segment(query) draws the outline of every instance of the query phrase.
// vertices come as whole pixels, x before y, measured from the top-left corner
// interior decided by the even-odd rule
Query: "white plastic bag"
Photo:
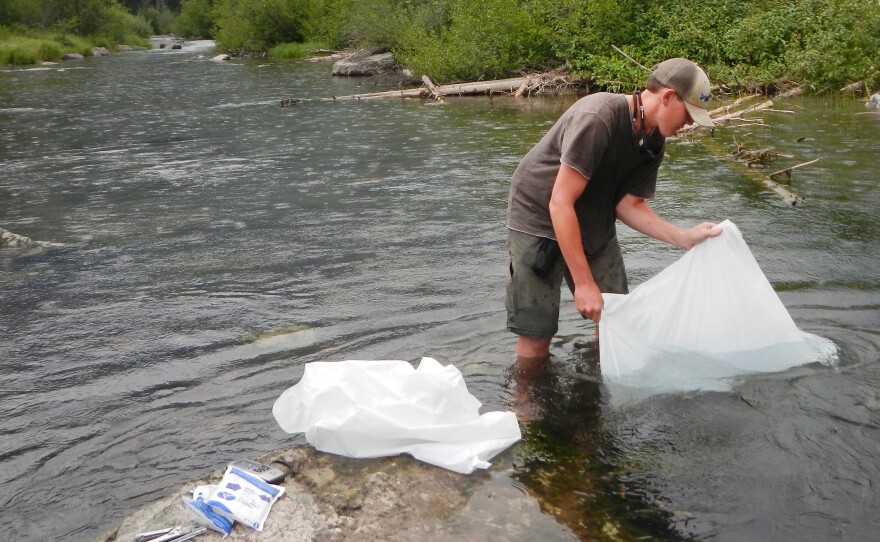
[[[308,442],[318,450],[356,458],[380,457],[408,453],[422,461],[468,475],[477,468],[488,468],[490,459],[520,439],[521,435],[515,414],[511,412],[491,412],[479,415],[480,402],[468,392],[461,374],[453,365],[441,366],[435,359],[425,357],[416,370],[406,361],[387,360],[377,361],[352,360],[337,362],[314,362],[306,365],[302,380],[279,397],[273,407],[273,414],[283,430],[289,433],[304,432]]]
[[[725,378],[745,373],[778,371],[815,361],[831,363],[836,359],[836,347],[828,340],[799,330],[758,265],[735,224],[726,220],[719,225],[723,230],[720,236],[709,239],[690,250],[679,260],[626,295],[603,294],[605,305],[599,327],[601,370],[606,381],[633,387],[653,388],[659,390],[726,389]]]

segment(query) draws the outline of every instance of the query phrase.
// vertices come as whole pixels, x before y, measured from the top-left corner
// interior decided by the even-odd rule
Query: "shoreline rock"
[[[311,447],[289,449],[262,457],[259,461],[288,467],[290,474],[282,484],[287,491],[273,506],[262,532],[257,532],[237,523],[225,542],[364,541],[445,540],[459,542],[470,540],[578,540],[574,533],[543,512],[534,498],[516,489],[510,477],[513,468],[510,454],[497,455],[491,470],[462,475],[419,462],[408,456],[371,459],[353,459],[317,452]],[[217,483],[223,475],[223,468],[205,479],[192,482],[174,491],[170,496],[131,515],[116,528],[98,537],[94,542],[129,542],[138,533],[176,525],[194,525],[181,504],[181,497],[198,485]],[[220,534],[212,531],[203,539],[220,540]]]
[[[366,76],[385,75],[397,72],[398,68],[397,62],[392,53],[382,49],[370,48],[359,50],[348,56],[336,61],[333,66],[331,74],[335,76],[361,77]]]

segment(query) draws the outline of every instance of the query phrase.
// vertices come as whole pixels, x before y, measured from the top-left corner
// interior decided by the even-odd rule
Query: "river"
[[[507,265],[504,220],[510,176],[519,160],[573,100],[569,97],[539,99],[487,98],[450,99],[444,104],[394,100],[308,101],[281,109],[280,98],[321,98],[385,89],[366,80],[331,78],[329,63],[249,61],[211,62],[210,42],[192,42],[181,50],[141,51],[26,70],[0,69],[0,227],[46,243],[44,247],[0,250],[0,531],[7,540],[89,540],[181,485],[235,460],[305,442],[280,431],[271,415],[272,402],[299,379],[306,362],[348,359],[418,359],[426,355],[457,366],[486,411],[508,409],[517,389],[511,369],[514,337],[505,330],[503,294]],[[694,137],[670,142],[653,208],[678,225],[729,218],[738,225],[757,260],[801,329],[831,339],[841,351],[836,367],[811,364],[780,373],[739,378],[730,391],[664,394],[617,406],[595,380],[597,356],[592,331],[566,302],[550,365],[531,382],[538,419],[524,426],[524,441],[499,459],[516,465],[508,483],[535,499],[556,522],[558,539],[639,540],[872,540],[880,528],[880,332],[880,191],[875,163],[880,144],[880,116],[863,114],[862,103],[844,98],[793,99],[762,115],[768,127],[718,129],[714,137],[729,149],[737,141],[778,151],[780,167],[821,157],[818,163],[795,171],[790,187],[807,201],[793,209],[743,177]],[[681,252],[620,228],[631,286],[646,280],[680,257]]]

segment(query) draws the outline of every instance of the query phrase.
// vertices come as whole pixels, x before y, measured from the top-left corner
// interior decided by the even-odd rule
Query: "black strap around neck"
[[[634,107],[638,115],[639,125],[639,133],[635,134],[635,141],[640,151],[650,157],[654,157],[655,155],[654,151],[649,147],[647,134],[645,124],[645,120],[644,107],[640,96],[641,92],[640,90],[636,90],[633,94]],[[633,117],[633,123],[635,123],[635,117]]]

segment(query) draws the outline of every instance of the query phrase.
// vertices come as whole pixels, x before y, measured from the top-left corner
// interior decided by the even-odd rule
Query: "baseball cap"
[[[711,97],[709,79],[703,70],[695,63],[684,58],[673,58],[662,62],[655,67],[652,76],[661,84],[674,90],[683,101],[691,118],[699,125],[711,127],[714,123],[708,113],[708,104]]]

